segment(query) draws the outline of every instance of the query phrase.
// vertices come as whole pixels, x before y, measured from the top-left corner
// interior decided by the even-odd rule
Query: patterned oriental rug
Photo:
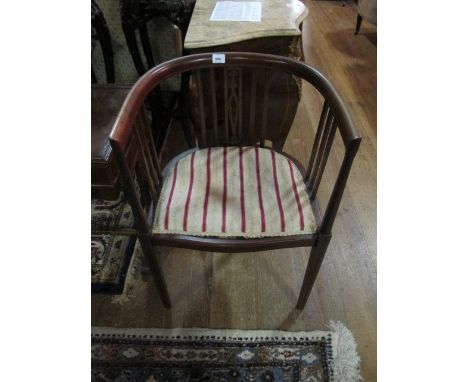
[[[359,369],[360,360],[356,351],[356,344],[351,332],[341,323],[331,321],[329,325],[330,331],[299,332],[192,329],[132,329],[92,328],[92,381],[98,382],[121,381],[143,382],[169,381],[173,382],[192,381],[228,381],[249,382],[263,381],[316,382],[320,381],[341,382],[352,382],[361,380]]]
[[[123,292],[129,268],[131,265],[135,247],[136,237],[120,236],[107,234],[103,235],[91,235],[91,289],[92,293],[101,293],[120,294]],[[125,202],[122,195],[119,199],[114,201],[95,199],[91,200],[91,215],[93,228],[103,228],[115,225],[131,228],[133,224],[133,216],[129,204]]]

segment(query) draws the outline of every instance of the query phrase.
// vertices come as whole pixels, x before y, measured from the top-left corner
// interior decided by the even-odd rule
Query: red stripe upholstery
[[[222,232],[225,233],[226,231],[226,214],[227,192],[227,149],[225,146],[223,149],[223,199],[222,220]]]
[[[299,197],[297,189],[296,182],[294,177],[292,165],[291,161],[288,162],[289,165],[291,181],[297,206],[301,230],[304,228],[304,221],[302,208],[302,204]]]
[[[274,151],[271,151],[272,162],[273,170],[273,175],[275,188],[275,192],[281,221],[281,231],[284,232],[285,230],[285,224],[284,215],[281,197],[280,195],[278,182],[277,175],[276,160]]]
[[[245,224],[245,212],[244,191],[244,187],[243,166],[243,148],[239,146],[239,168],[240,190],[240,197],[241,219],[241,229],[242,233],[246,233]]]
[[[176,163],[173,172],[172,183],[171,190],[169,196],[169,198],[166,204],[165,222],[164,226],[166,231],[167,230],[168,230],[169,223],[170,209],[171,204],[175,188],[175,186],[177,178],[177,171],[178,163]]]
[[[207,158],[206,165],[206,171],[207,177],[206,184],[205,199],[203,211],[203,220],[202,231],[205,232],[206,230],[206,224],[208,209],[208,205],[210,192],[211,178],[211,169],[210,164],[211,152],[211,148],[208,148]]]
[[[186,202],[185,206],[184,217],[183,230],[187,232],[187,226],[188,214],[189,210],[192,191],[193,187],[194,171],[194,162],[195,152],[191,154],[190,171],[190,176],[189,185]]]
[[[257,186],[257,188],[259,205],[261,220],[261,233],[265,232],[265,216],[263,203],[262,190],[261,184],[260,167],[259,151],[258,147],[255,147],[256,170]]]
[[[165,177],[156,213],[153,232],[158,233],[175,233],[202,236],[235,237],[258,237],[307,234],[315,231],[316,226],[305,186],[299,171],[289,159],[268,149],[255,147],[216,147],[196,151],[178,161]]]

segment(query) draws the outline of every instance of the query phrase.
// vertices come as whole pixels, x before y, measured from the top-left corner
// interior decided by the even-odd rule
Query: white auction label
[[[212,63],[218,64],[221,63],[225,63],[225,54],[213,54],[212,57]]]

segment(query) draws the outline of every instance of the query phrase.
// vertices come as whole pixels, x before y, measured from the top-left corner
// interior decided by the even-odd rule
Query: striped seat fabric
[[[271,150],[257,147],[215,147],[195,151],[176,162],[165,177],[155,217],[153,232],[160,234],[180,234],[198,236],[231,237],[264,237],[307,234],[313,233],[316,227],[314,217],[303,180],[299,170],[288,158]]]

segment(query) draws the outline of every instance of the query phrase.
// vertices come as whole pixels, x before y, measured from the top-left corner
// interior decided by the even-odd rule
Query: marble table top
[[[261,0],[262,6],[261,22],[217,21],[211,21],[209,20],[217,0],[197,0],[185,40],[184,47],[188,49],[202,48],[207,47],[228,44],[255,38],[275,36],[293,36],[301,34],[299,26],[308,13],[306,6],[300,0]]]

